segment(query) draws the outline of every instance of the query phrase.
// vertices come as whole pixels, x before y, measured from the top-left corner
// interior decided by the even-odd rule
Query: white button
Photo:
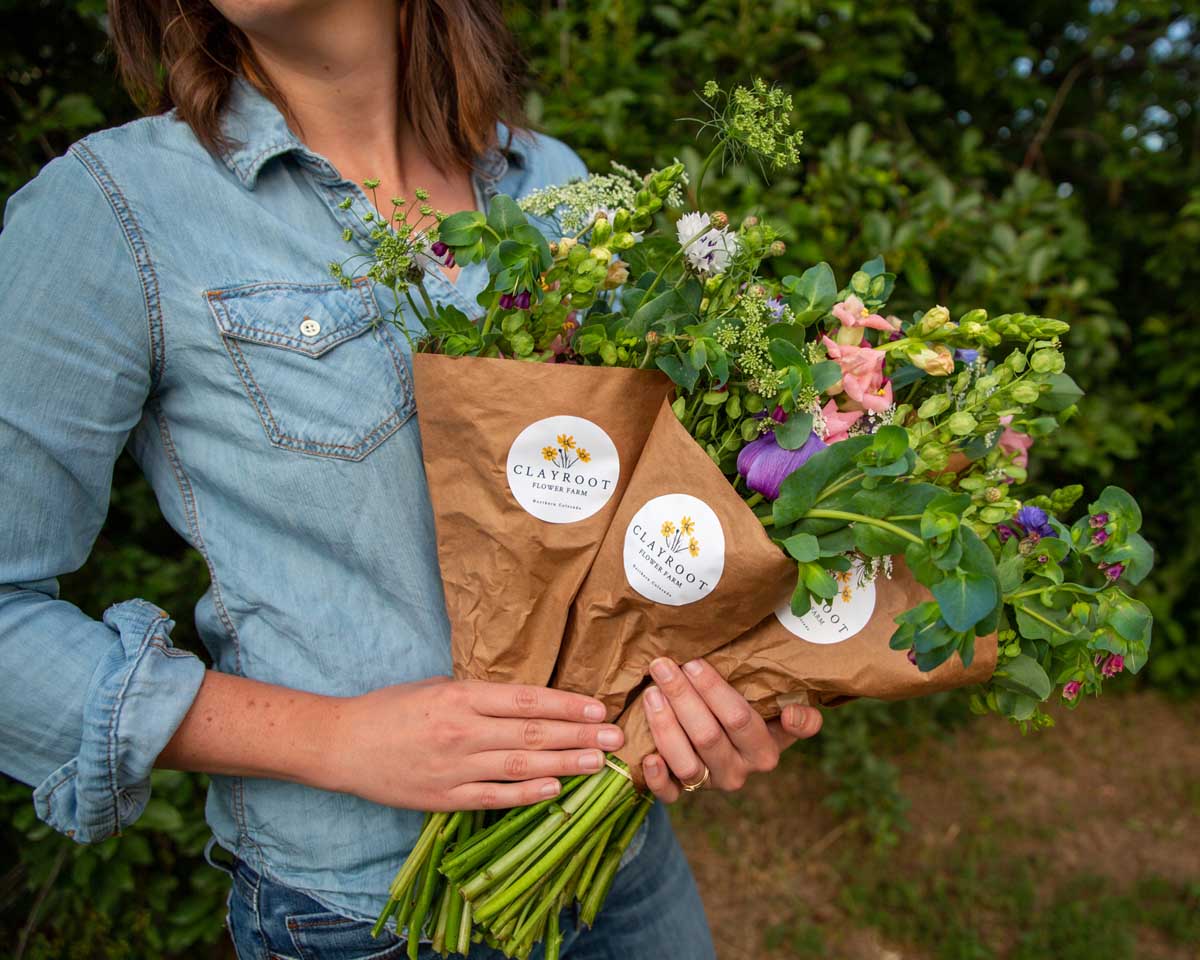
[[[310,317],[305,317],[300,326],[300,330],[303,335],[309,337],[313,337],[319,334],[321,330],[321,325]]]

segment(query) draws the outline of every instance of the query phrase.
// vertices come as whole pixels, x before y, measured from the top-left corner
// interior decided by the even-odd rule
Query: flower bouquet
[[[465,953],[480,939],[520,958],[544,939],[547,957],[558,956],[560,908],[576,902],[590,925],[649,806],[636,784],[641,760],[652,748],[638,699],[651,659],[705,657],[766,716],[791,697],[827,704],[857,696],[896,698],[977,683],[972,705],[1037,729],[1051,722],[1040,706],[1056,695],[1073,706],[1117,672],[1141,669],[1150,644],[1151,614],[1123,590],[1143,578],[1153,563],[1135,500],[1111,486],[1070,524],[1082,486],[1030,498],[1024,489],[1029,448],[1071,416],[1082,393],[1064,370],[1061,320],[931,307],[903,320],[886,311],[896,281],[880,257],[862,265],[842,286],[827,263],[775,279],[769,263],[786,252],[777,230],[751,215],[735,223],[703,202],[704,175],[717,160],[781,167],[797,161],[800,135],[790,130],[791,99],[758,81],[726,92],[712,82],[702,91],[714,144],[691,190],[695,209],[682,210],[687,178],[679,162],[641,177],[625,168],[474,211],[409,223],[399,200],[394,218],[378,225],[366,275],[396,294],[394,319],[412,343],[420,420],[459,675],[545,683],[598,696],[626,728],[627,745],[600,773],[565,780],[557,798],[502,814],[433,814],[402,868],[379,921],[409,930],[411,955],[425,930],[439,951]],[[431,302],[421,279],[433,261],[488,264],[478,318]],[[617,466],[602,494],[601,462]]]

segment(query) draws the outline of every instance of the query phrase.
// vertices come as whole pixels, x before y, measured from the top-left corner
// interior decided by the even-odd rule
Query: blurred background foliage
[[[806,140],[802,168],[769,184],[741,170],[709,179],[725,209],[766,215],[787,232],[786,273],[828,259],[840,276],[879,251],[900,277],[895,313],[942,303],[956,313],[975,305],[1061,317],[1072,323],[1069,364],[1089,395],[1067,430],[1034,452],[1041,483],[1082,475],[1093,494],[1112,481],[1136,493],[1146,512],[1146,534],[1160,551],[1154,577],[1139,592],[1157,618],[1150,668],[1139,682],[1181,697],[1200,687],[1200,447],[1200,371],[1195,293],[1200,284],[1200,10],[1193,0],[914,0],[902,4],[863,0],[547,0],[510,5],[510,17],[531,63],[528,113],[534,125],[566,140],[597,170],[612,156],[643,170],[677,156],[696,168],[693,91],[707,79],[746,80],[759,75],[792,89]],[[76,847],[34,820],[27,787],[0,779],[0,936],[18,958],[224,956],[220,927],[226,883],[197,859],[205,836],[199,779],[159,773],[149,812],[126,837],[91,848]],[[136,115],[113,79],[101,0],[0,0],[0,200],[78,137]],[[177,642],[196,647],[189,611],[207,583],[204,565],[162,524],[152,497],[130,462],[118,466],[109,521],[86,568],[64,580],[64,594],[96,616],[111,602],[140,595],[174,612]],[[907,740],[943,731],[964,716],[959,697],[892,707],[868,705],[835,713],[819,747],[831,805],[885,848],[903,827],[906,802],[882,747],[899,729]]]

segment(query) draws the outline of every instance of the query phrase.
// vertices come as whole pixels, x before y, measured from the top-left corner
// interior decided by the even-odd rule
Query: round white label
[[[685,494],[669,494],[654,498],[640,508],[628,526],[625,537],[623,558],[627,582],[642,596],[662,604],[681,606],[701,600],[715,588],[723,572],[725,556],[725,538],[719,519],[707,504],[695,497]]]
[[[797,617],[792,614],[789,599],[775,611],[775,616],[784,627],[800,639],[817,644],[834,644],[847,640],[856,635],[868,624],[875,609],[876,593],[874,580],[867,580],[862,561],[855,561],[848,572],[831,571],[838,583],[839,594],[831,600],[824,601],[814,598],[813,606],[805,616]]]
[[[571,416],[556,416],[540,420],[525,428],[512,443],[507,460],[507,478],[512,495],[526,512],[544,521],[552,523],[572,523],[591,517],[607,504],[616,490],[620,472],[619,456],[615,446],[605,431],[589,420]]]

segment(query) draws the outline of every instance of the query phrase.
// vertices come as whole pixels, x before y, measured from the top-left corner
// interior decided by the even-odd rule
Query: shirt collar
[[[333,166],[326,160],[310,151],[291,130],[279,109],[243,77],[234,80],[222,120],[222,130],[227,146],[220,151],[221,159],[247,189],[253,190],[263,167],[278,156],[294,153],[327,176],[337,176]],[[530,143],[527,137],[499,123],[497,145],[476,159],[473,171],[484,184],[494,187],[511,172],[528,170]]]

